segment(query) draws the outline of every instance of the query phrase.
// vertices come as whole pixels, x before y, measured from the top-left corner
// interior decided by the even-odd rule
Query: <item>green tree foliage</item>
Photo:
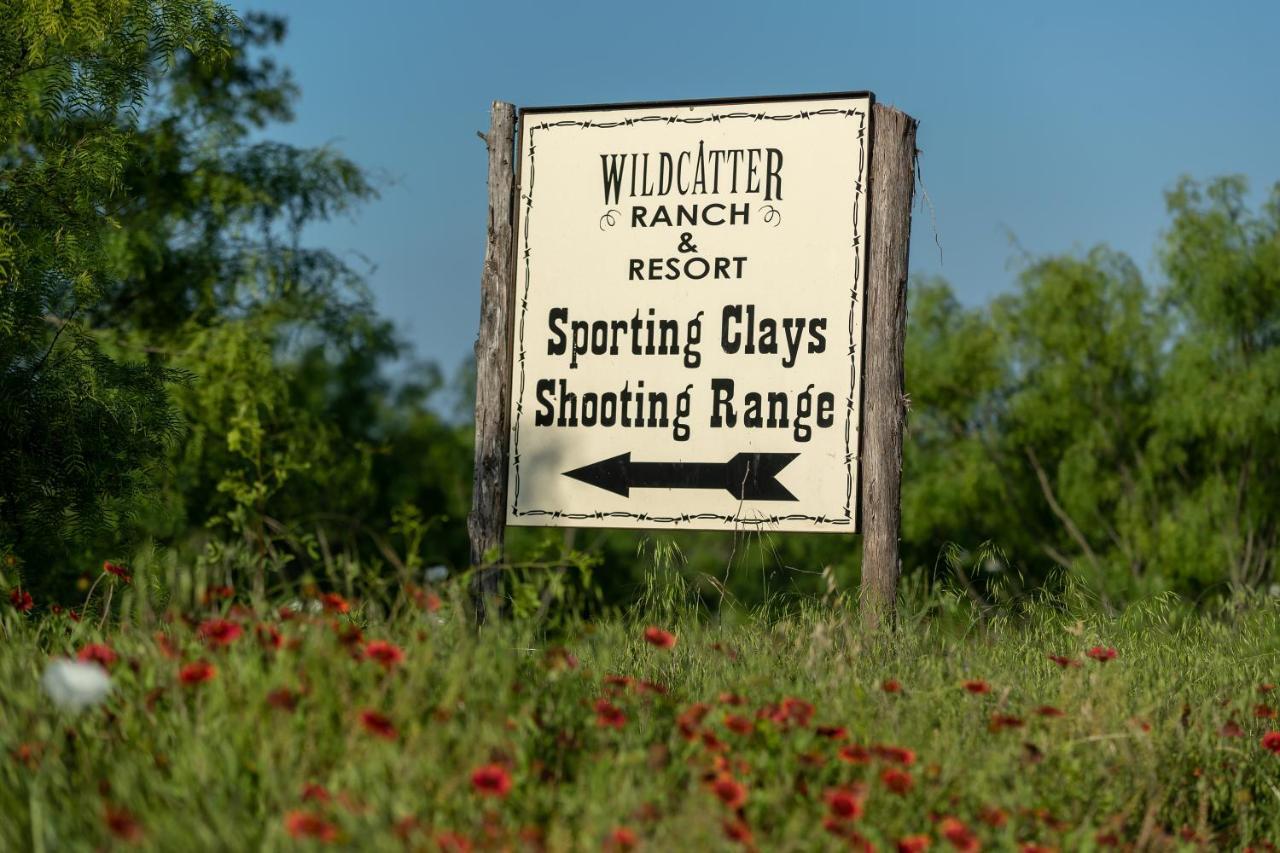
[[[1020,275],[1018,290],[981,309],[964,309],[941,282],[914,287],[908,342],[908,386],[913,398],[904,489],[904,535],[912,563],[925,568],[940,564],[981,588],[993,573],[1015,572],[1034,582],[1067,567],[1116,596],[1168,587],[1193,595],[1224,586],[1254,586],[1275,578],[1280,531],[1276,462],[1280,439],[1280,184],[1258,214],[1248,211],[1244,181],[1230,177],[1202,186],[1185,179],[1167,197],[1172,222],[1162,245],[1163,287],[1148,286],[1131,260],[1106,248],[1031,262]],[[1000,544],[1005,558],[966,559],[982,541]]]
[[[199,0],[102,0],[72,4],[15,0],[0,8],[0,551],[39,550],[43,543],[108,528],[147,483],[149,470],[179,433],[178,417],[166,397],[166,386],[180,376],[171,366],[118,356],[103,348],[86,319],[125,275],[126,264],[119,212],[129,199],[126,177],[141,111],[153,76],[185,54],[192,62],[215,61],[227,50],[222,34],[235,20],[223,6]]]

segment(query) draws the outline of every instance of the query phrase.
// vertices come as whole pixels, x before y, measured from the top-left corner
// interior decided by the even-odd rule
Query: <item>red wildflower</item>
[[[204,621],[197,630],[197,634],[208,644],[219,647],[227,647],[243,633],[240,625],[229,620],[218,618]]]
[[[1279,756],[1280,756],[1280,730],[1273,730],[1268,732],[1261,738],[1260,743],[1263,748]]]
[[[989,731],[995,733],[1012,728],[1021,728],[1025,724],[1023,720],[1017,716],[1006,714],[997,713],[992,715],[989,725]]]
[[[921,834],[902,837],[897,843],[897,853],[924,853],[931,847],[931,841],[929,836]]]
[[[837,756],[840,760],[850,764],[861,765],[869,764],[871,760],[871,753],[867,748],[857,744],[849,744],[841,747],[837,754]]]
[[[720,703],[732,706],[742,706],[746,702],[745,698],[738,694],[725,692],[721,692],[717,698]]]
[[[1254,717],[1261,719],[1275,719],[1279,716],[1276,709],[1264,704],[1258,704],[1254,710]]]
[[[1047,705],[1043,705],[1036,708],[1036,713],[1040,716],[1048,718],[1059,717],[1065,716],[1065,712],[1055,706]]]
[[[841,741],[848,739],[848,732],[846,728],[842,726],[819,726],[814,729],[816,735],[832,740]]]
[[[337,613],[344,614],[350,612],[350,605],[339,593],[326,593],[322,595],[321,600],[325,610],[332,613]]]
[[[712,783],[711,788],[716,797],[728,807],[735,810],[739,809],[745,804],[747,797],[747,788],[728,774],[720,774]]]
[[[1058,853],[1057,848],[1045,846],[1030,842],[1019,847],[1020,853]]]
[[[358,653],[357,647],[362,645],[364,641],[363,634],[360,628],[352,623],[345,626],[341,626],[335,623],[333,627],[338,636],[338,640],[341,645]]]
[[[681,735],[687,740],[693,740],[697,734],[697,729],[710,710],[709,706],[703,703],[695,703],[683,711],[677,718],[676,722]]]
[[[125,568],[109,561],[104,561],[103,566],[103,572],[107,573],[120,578],[126,584],[131,583],[131,575]]]
[[[723,830],[726,837],[730,840],[741,844],[750,848],[754,843],[754,837],[748,826],[742,820],[726,820],[723,824]]]
[[[963,688],[967,691],[973,694],[987,694],[991,692],[991,685],[984,680],[968,680],[963,683]]]
[[[713,753],[722,752],[727,750],[727,745],[722,741],[711,731],[704,731],[701,735],[701,740],[703,745],[708,751]]]
[[[743,716],[726,713],[724,717],[724,723],[727,728],[737,734],[744,735],[750,734],[754,729],[754,725],[751,720]]]
[[[511,789],[512,783],[511,777],[505,768],[496,764],[487,764],[476,769],[471,776],[472,789],[477,793],[484,796],[505,797]]]
[[[281,632],[273,625],[263,623],[255,626],[255,634],[260,645],[266,649],[277,650],[281,648],[283,644],[283,638]]]
[[[675,635],[655,626],[648,626],[644,632],[644,638],[646,642],[657,647],[667,649],[673,648],[676,645],[677,639]]]
[[[216,670],[214,666],[203,660],[199,660],[183,665],[179,672],[179,681],[184,685],[193,686],[211,681],[216,676]]]
[[[1224,737],[1243,737],[1245,732],[1234,719],[1227,721],[1220,730],[1220,735]]]
[[[1266,694],[1276,689],[1276,685],[1272,683],[1264,683],[1260,684],[1258,688],[1260,693]]]
[[[39,765],[41,755],[44,749],[44,745],[39,742],[24,742],[11,750],[11,754],[14,760],[33,770]]]
[[[104,822],[108,830],[113,836],[122,841],[132,843],[139,843],[143,837],[143,831],[141,825],[129,811],[121,807],[106,806],[104,810]]]
[[[808,725],[814,713],[814,706],[809,702],[793,697],[785,697],[782,701],[780,709],[785,721],[791,722],[803,727]]]
[[[82,647],[77,654],[77,659],[82,662],[89,662],[96,663],[104,669],[110,669],[119,657],[108,645],[91,643]]]
[[[901,795],[907,794],[914,787],[914,780],[910,772],[896,767],[888,767],[881,772],[880,779],[887,789],[896,794]]]
[[[830,815],[835,819],[845,821],[858,819],[863,813],[863,802],[865,798],[865,789],[858,787],[845,787],[841,788],[829,788],[824,795]]]
[[[473,847],[470,841],[465,837],[457,833],[445,831],[436,835],[434,840],[441,853],[470,853]]]
[[[1117,650],[1113,647],[1108,647],[1094,646],[1086,652],[1086,656],[1100,663],[1104,663],[1117,657]]]
[[[220,600],[233,599],[235,591],[233,586],[227,585],[211,586],[206,589],[202,597],[202,603],[208,605]]]
[[[604,850],[617,851],[626,851],[634,849],[638,844],[638,838],[634,831],[626,827],[617,827],[611,831],[604,845]]]
[[[332,842],[337,840],[338,834],[337,827],[321,815],[313,812],[294,810],[285,815],[285,827],[290,836],[296,839],[308,838],[325,842]]]
[[[280,710],[291,712],[295,710],[299,701],[299,694],[292,690],[283,687],[270,691],[266,696],[267,704]]]
[[[895,679],[888,679],[883,681],[881,687],[885,693],[894,694],[900,693],[902,689],[901,683]]]
[[[611,703],[608,699],[600,698],[595,702],[596,720],[597,726],[618,729],[622,729],[625,725],[627,718],[623,710]]]
[[[1080,662],[1068,657],[1059,655],[1049,655],[1048,659],[1055,663],[1061,668],[1076,667],[1080,666]]]
[[[325,787],[317,783],[308,783],[303,786],[301,797],[302,802],[314,801],[324,803],[331,801],[331,796]]]
[[[359,720],[364,729],[371,734],[377,737],[393,741],[397,736],[396,728],[390,718],[376,711],[369,709],[360,711]]]
[[[915,752],[909,748],[887,745],[877,745],[873,749],[876,756],[882,760],[898,764],[907,767],[914,765],[916,758]]]
[[[990,806],[983,806],[979,812],[979,818],[982,822],[991,827],[997,829],[1004,827],[1008,822],[1008,813],[998,807]]]
[[[31,611],[34,605],[32,596],[27,592],[19,588],[14,588],[10,594],[10,601],[14,608],[23,613]]]
[[[955,848],[962,851],[976,851],[980,849],[980,844],[977,838],[965,823],[954,817],[945,817],[939,823],[938,828],[941,835]]]
[[[364,648],[364,654],[365,658],[376,662],[384,668],[390,670],[404,661],[405,657],[404,652],[397,646],[390,642],[382,640],[375,640],[367,643]]]

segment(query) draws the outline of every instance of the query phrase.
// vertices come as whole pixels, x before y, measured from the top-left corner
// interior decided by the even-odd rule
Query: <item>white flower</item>
[[[77,711],[97,704],[103,700],[113,687],[110,676],[98,664],[61,659],[55,659],[47,666],[41,681],[44,691],[57,706],[64,710]]]
[[[436,583],[445,580],[449,574],[448,568],[443,565],[435,565],[425,569],[425,579],[427,583]]]

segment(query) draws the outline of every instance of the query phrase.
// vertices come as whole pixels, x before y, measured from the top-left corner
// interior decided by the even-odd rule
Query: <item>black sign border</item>
[[[519,317],[512,311],[508,331],[519,368],[519,387],[513,380],[509,389],[508,411],[515,407],[508,445],[510,457],[508,471],[510,504],[509,511],[518,526],[524,518],[562,519],[568,521],[630,519],[649,529],[665,529],[696,521],[721,520],[730,529],[742,526],[762,527],[787,521],[807,520],[814,522],[814,532],[853,533],[861,531],[863,480],[862,451],[864,429],[865,348],[853,344],[853,317],[870,273],[870,238],[873,184],[872,176],[875,96],[870,90],[802,94],[525,107],[519,109],[515,144],[515,198],[512,237],[511,293],[519,299]],[[851,287],[850,330],[851,370],[855,373],[859,427],[856,451],[851,444],[853,401],[848,399],[845,432],[848,504],[837,517],[794,514],[745,517],[715,513],[685,513],[671,517],[625,511],[568,512],[564,510],[519,509],[519,428],[525,379],[524,326],[530,277],[527,235],[523,257],[517,254],[522,228],[527,232],[532,193],[526,194],[522,176],[525,134],[529,133],[531,166],[534,154],[533,131],[567,126],[604,129],[650,121],[688,121],[668,116],[649,116],[616,122],[544,121],[531,127],[528,117],[558,113],[737,105],[742,104],[772,104],[865,98],[867,106],[859,137],[861,154],[864,160],[863,179],[866,198],[866,220],[856,234],[862,251],[860,277]],[[827,112],[803,112],[787,116],[758,115],[764,120],[793,120]],[[756,113],[695,119],[698,123],[729,118],[755,118]],[[522,263],[525,271],[525,288],[521,295],[517,281]],[[864,300],[860,340],[865,342],[866,308]],[[531,172],[529,187],[532,191],[534,176]],[[556,526],[573,527],[571,523]]]

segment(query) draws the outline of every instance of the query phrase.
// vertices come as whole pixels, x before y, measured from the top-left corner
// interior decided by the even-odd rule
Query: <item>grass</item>
[[[564,621],[551,639],[543,624],[515,617],[476,632],[448,589],[381,603],[303,598],[300,613],[216,599],[202,606],[154,612],[139,605],[137,591],[114,578],[116,611],[93,619],[4,608],[0,668],[0,846],[7,850],[92,850],[132,846],[154,850],[341,849],[713,849],[815,850],[865,844],[892,851],[904,837],[923,836],[936,849],[1016,849],[1028,843],[1070,851],[1115,845],[1138,849],[1240,848],[1280,838],[1280,756],[1261,746],[1280,692],[1280,615],[1275,599],[1204,614],[1162,598],[1108,616],[1082,602],[1042,601],[979,620],[960,599],[941,595],[912,606],[892,639],[865,643],[841,600],[791,602],[785,610],[709,615],[680,592],[647,595],[634,609],[586,622]],[[41,690],[41,675],[52,658],[73,657],[91,642],[111,648],[113,689],[104,704],[76,713],[58,710]],[[197,660],[213,665],[209,680],[184,685],[179,672]],[[675,635],[671,649],[645,641],[649,624]],[[1110,661],[1086,656],[1094,646],[1116,649]]]

